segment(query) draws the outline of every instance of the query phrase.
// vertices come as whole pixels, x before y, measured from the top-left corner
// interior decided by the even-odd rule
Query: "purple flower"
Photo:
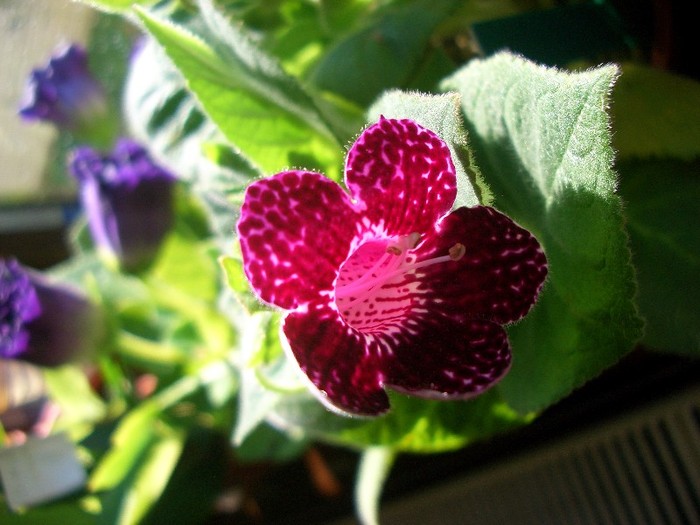
[[[93,77],[88,68],[87,54],[83,48],[75,44],[61,46],[56,50],[46,66],[33,70],[25,88],[19,114],[26,120],[35,120],[51,122],[61,127],[73,130],[93,126],[91,121],[103,119],[108,111],[108,107],[104,90],[100,83]]]
[[[321,400],[331,409],[358,415],[379,415],[390,408],[385,387],[410,395],[434,399],[469,399],[496,383],[510,369],[511,351],[503,325],[522,318],[534,304],[547,274],[547,261],[535,237],[490,206],[461,207],[450,212],[456,196],[456,175],[448,147],[433,133],[410,120],[381,120],[364,131],[347,154],[345,181],[349,193],[318,173],[290,170],[249,185],[237,226],[246,274],[259,298],[288,312],[282,325],[290,350]]]
[[[0,358],[18,358],[45,366],[55,366],[66,362],[94,348],[103,332],[100,312],[88,299],[75,289],[62,284],[52,282],[37,272],[22,267],[17,261],[0,259]]]
[[[156,254],[163,239],[173,225],[173,193],[175,178],[166,170],[155,164],[142,146],[128,139],[120,139],[111,154],[103,154],[87,146],[75,149],[69,163],[70,170],[79,182],[81,198],[93,240],[100,251],[117,260],[126,270],[137,270],[148,264]]]
[[[29,322],[39,316],[41,310],[35,289],[31,283],[28,275],[15,260],[4,261],[0,259],[0,358],[13,358],[26,351],[29,338],[29,334],[26,327]]]

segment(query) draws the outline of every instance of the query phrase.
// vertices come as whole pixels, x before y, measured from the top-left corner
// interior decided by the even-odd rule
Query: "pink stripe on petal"
[[[386,384],[389,388],[411,395],[434,399],[466,399],[479,394],[499,381],[510,368],[511,356],[509,343],[505,332],[500,325],[488,321],[474,320],[461,324],[433,318],[433,322],[427,326],[423,325],[419,333],[398,340],[390,360],[385,366]]]
[[[303,371],[317,390],[318,396],[326,405],[335,410],[356,415],[373,416],[380,415],[389,409],[389,400],[382,387],[383,376],[381,363],[382,359],[376,340],[370,336],[364,336],[344,323],[336,311],[327,304],[308,304],[308,311],[293,312],[286,317],[283,328],[292,352]]]
[[[415,300],[416,283],[413,275],[401,270],[411,259],[404,251],[398,254],[388,252],[387,248],[392,245],[385,238],[362,244],[341,266],[335,288],[335,302],[344,320],[353,328],[365,334],[379,333],[401,324],[412,311]]]
[[[440,301],[433,306],[434,310],[455,319],[483,318],[500,323],[509,323],[522,318],[535,302],[547,275],[547,260],[536,238],[506,216],[490,207],[477,206],[470,208],[459,208],[448,215],[437,225],[435,233],[428,235],[416,249],[418,261],[434,258],[448,253],[451,247],[461,244],[464,248],[464,255],[456,261],[450,261],[421,268],[421,288]]]
[[[346,183],[353,196],[366,207],[365,214],[374,225],[382,225],[387,235],[403,235],[415,232],[422,233],[430,230],[435,222],[451,208],[456,197],[456,175],[449,149],[437,135],[410,120],[392,120],[382,118],[378,123],[371,126],[362,133],[348,153],[346,164]]]
[[[356,228],[358,217],[346,192],[338,185],[320,174],[300,171],[288,171],[255,182],[248,187],[237,226],[246,274],[256,292],[262,300],[284,309],[293,309],[319,296],[319,292],[331,289],[340,265],[347,256]]]

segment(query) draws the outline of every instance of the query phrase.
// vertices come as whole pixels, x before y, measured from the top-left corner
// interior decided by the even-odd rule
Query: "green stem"
[[[160,366],[171,366],[180,364],[185,360],[185,356],[181,350],[177,346],[153,341],[133,334],[125,331],[120,331],[116,337],[116,344],[118,352],[127,357],[149,364]]]
[[[358,519],[364,525],[379,525],[379,511],[381,494],[386,480],[394,463],[397,453],[393,448],[384,446],[374,446],[366,449],[362,454],[355,486],[355,503]]]

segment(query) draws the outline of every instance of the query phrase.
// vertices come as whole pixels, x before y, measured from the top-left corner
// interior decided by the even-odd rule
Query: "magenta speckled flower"
[[[522,318],[534,304],[547,274],[547,261],[536,238],[490,206],[461,207],[450,212],[456,197],[456,175],[448,146],[435,134],[410,120],[382,119],[363,132],[347,155],[345,181],[349,193],[320,174],[302,171],[287,171],[249,185],[237,227],[247,276],[260,299],[288,312],[282,324],[290,349],[320,399],[332,410],[371,417],[389,410],[389,400],[384,387],[403,393],[433,399],[468,399],[494,385],[510,368],[511,352],[503,325]]]

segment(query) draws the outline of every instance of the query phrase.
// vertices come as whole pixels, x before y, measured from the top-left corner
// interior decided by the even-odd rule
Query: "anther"
[[[464,256],[466,252],[466,248],[462,243],[457,243],[451,247],[448,252],[451,260],[456,261],[460,260]]]
[[[420,239],[420,235],[418,232],[414,232],[408,235],[408,248],[411,249],[415,248],[418,243]]]
[[[386,247],[386,252],[397,256],[402,254],[402,252],[401,248],[395,245],[390,245]]]

